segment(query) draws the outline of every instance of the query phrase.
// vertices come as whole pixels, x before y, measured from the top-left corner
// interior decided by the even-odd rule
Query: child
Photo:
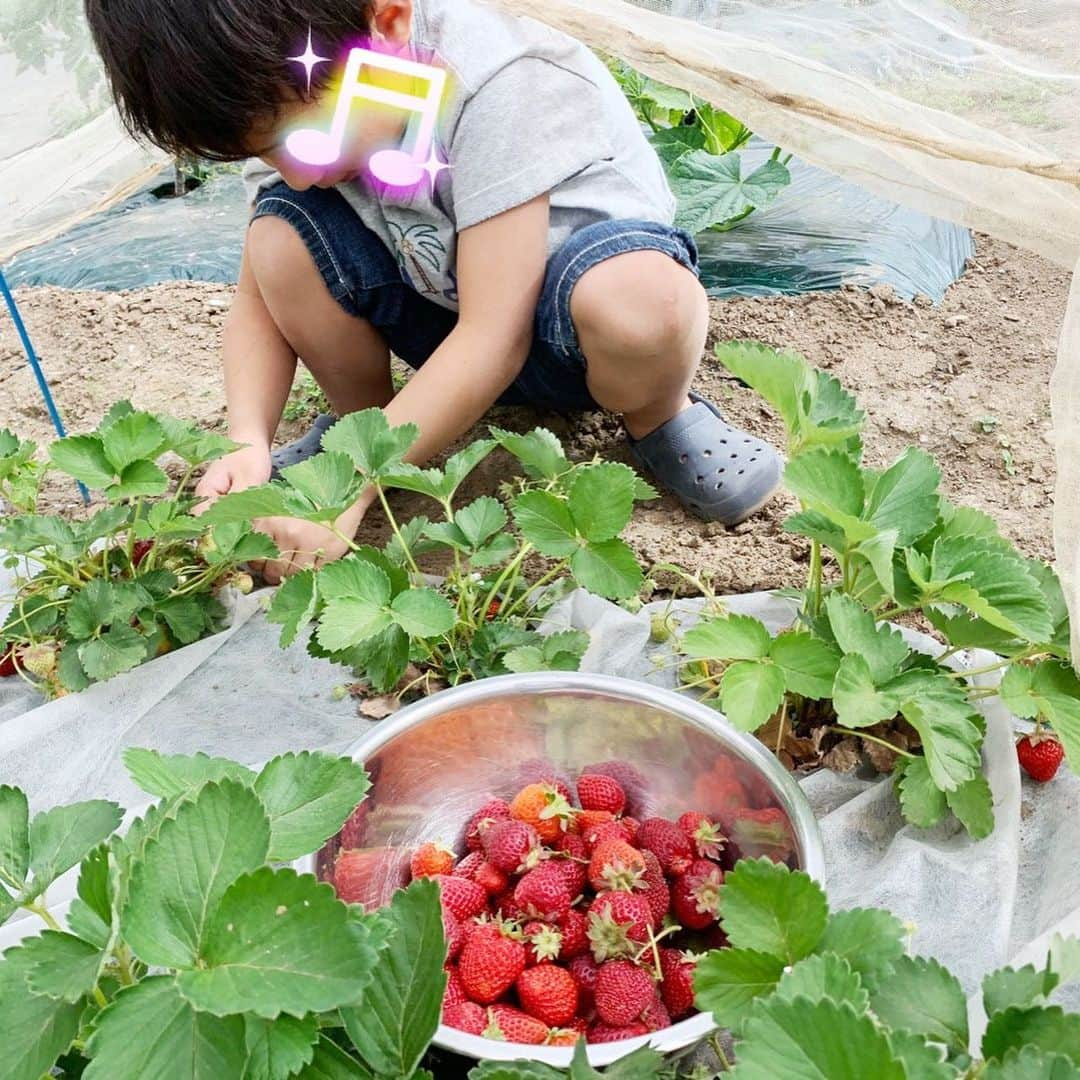
[[[128,130],[170,151],[220,160],[262,158],[262,172],[248,168],[255,194],[237,291],[223,337],[229,436],[246,446],[211,466],[197,490],[209,499],[269,480],[273,469],[317,453],[327,416],[304,439],[271,455],[271,445],[300,357],[339,415],[377,405],[393,425],[415,422],[421,434],[411,456],[418,463],[440,452],[498,401],[566,412],[600,407],[621,413],[634,459],[696,515],[733,525],[759,510],[779,485],[780,457],[771,447],[727,424],[716,407],[688,391],[704,347],[709,316],[692,237],[672,226],[674,204],[659,163],[612,77],[590,50],[552,28],[467,0],[86,0],[88,18]],[[274,518],[262,523],[284,554],[263,571],[269,580],[345,553],[341,540],[319,525]],[[427,169],[417,185],[393,188],[373,178],[376,151],[401,148]],[[403,59],[445,72],[446,84],[429,146],[422,123],[436,79],[401,73]],[[377,54],[352,84],[341,83],[345,111],[332,120],[344,58],[358,44]],[[388,368],[391,349],[417,372],[395,396]],[[329,149],[314,167],[296,155],[300,130]],[[352,536],[372,499],[368,493],[336,523],[341,533]],[[389,92],[404,96],[394,106],[375,102]]]

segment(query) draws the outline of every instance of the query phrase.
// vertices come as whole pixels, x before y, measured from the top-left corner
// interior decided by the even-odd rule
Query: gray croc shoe
[[[716,406],[691,392],[692,405],[640,440],[628,439],[634,459],[697,517],[733,526],[750,517],[766,504],[779,487],[783,463],[781,455],[770,445],[728,424]]]
[[[271,479],[278,479],[281,469],[297,464],[314,456],[322,451],[321,440],[326,431],[337,422],[337,417],[331,414],[319,414],[308,432],[298,439],[272,452],[271,456],[272,466]]]

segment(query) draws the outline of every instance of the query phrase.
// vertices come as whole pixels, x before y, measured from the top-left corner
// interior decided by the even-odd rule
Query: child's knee
[[[250,225],[247,238],[247,254],[251,268],[264,300],[272,307],[275,301],[283,299],[294,300],[308,288],[325,288],[309,251],[295,228],[283,218],[270,214],[257,217]]]

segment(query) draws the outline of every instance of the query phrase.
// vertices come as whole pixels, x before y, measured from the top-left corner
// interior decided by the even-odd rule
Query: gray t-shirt
[[[529,18],[509,15],[470,0],[414,0],[411,50],[413,58],[445,68],[447,83],[434,138],[440,156],[450,167],[438,173],[434,186],[426,179],[413,191],[376,190],[364,177],[336,186],[365,224],[394,252],[405,276],[415,289],[446,308],[457,309],[456,233],[548,192],[550,199],[549,255],[576,230],[602,220],[635,219],[671,223],[675,206],[660,164],[614,79],[596,55],[574,39]],[[244,169],[250,195],[279,177],[259,161]]]

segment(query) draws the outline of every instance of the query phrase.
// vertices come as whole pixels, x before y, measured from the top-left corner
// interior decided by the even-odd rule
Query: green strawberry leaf
[[[692,658],[716,660],[758,660],[768,657],[773,643],[771,636],[763,623],[753,617],[736,614],[723,616],[700,621],[682,637],[682,651]]]
[[[825,895],[818,884],[803,871],[791,871],[784,865],[764,857],[754,860],[744,859],[725,877],[721,895],[721,925],[734,948],[760,950],[782,959],[791,965],[813,952],[826,928],[828,911]]]
[[[108,843],[103,843],[88,854],[81,864],[76,896],[71,902],[67,916],[68,926],[76,936],[102,950],[108,948],[113,924],[113,884],[110,869]]]
[[[467,547],[474,551],[482,547],[485,543],[506,526],[508,520],[506,511],[500,502],[489,496],[482,496],[456,512],[454,516],[454,522],[466,542]]]
[[[776,988],[776,993],[779,998],[787,1000],[803,997],[815,1002],[827,999],[839,1004],[848,1004],[860,1015],[866,1012],[869,1006],[869,995],[859,976],[845,959],[834,954],[827,953],[808,956],[784,972]]]
[[[250,523],[256,519],[279,516],[289,516],[290,508],[285,496],[287,489],[284,485],[278,483],[262,485],[227,494],[214,501],[202,514],[200,520],[204,524],[214,526],[231,523]]]
[[[590,544],[586,547],[578,548],[573,554],[570,565],[571,572],[576,582],[591,593],[609,600],[627,599],[638,594],[645,578],[632,550],[623,540],[617,538]]]
[[[122,760],[133,781],[146,793],[166,799],[172,799],[190,794],[207,783],[230,779],[250,786],[256,776],[252,771],[230,759],[210,757],[200,752],[193,755],[164,755],[154,750],[132,747],[123,751]]]
[[[500,445],[520,461],[528,475],[534,479],[555,480],[569,469],[570,465],[556,436],[547,429],[538,427],[526,434],[517,434],[492,426],[490,432]]]
[[[343,1050],[326,1035],[322,1035],[316,1045],[312,1062],[296,1075],[296,1080],[376,1080],[373,1074],[363,1065]],[[414,1080],[424,1080],[422,1073],[418,1072]]]
[[[165,433],[167,442],[166,449],[170,449],[184,460],[189,466],[204,464],[218,459],[240,448],[239,444],[215,432],[203,431],[191,423],[168,416],[159,415],[155,418]]]
[[[72,935],[49,929],[34,937],[25,939],[22,945],[21,962],[24,967],[28,989],[33,993],[74,1004],[80,1001],[96,987],[105,956],[101,949]]]
[[[362,668],[377,693],[391,692],[405,673],[409,660],[410,641],[407,635],[399,625],[391,625],[380,633],[359,645],[355,650],[353,663]]]
[[[517,496],[512,505],[513,518],[525,540],[532,544],[541,554],[562,558],[573,554],[579,549],[574,523],[566,503],[556,495],[545,491],[527,491]]]
[[[0,1045],[3,1049],[0,1066],[6,1079],[21,1080],[49,1075],[56,1061],[68,1048],[78,1033],[86,1002],[70,1003],[28,992],[27,982],[28,966],[33,957],[24,945],[6,950],[0,962]]]
[[[471,568],[480,569],[498,565],[504,563],[518,551],[518,542],[512,534],[507,532],[495,535],[492,539],[477,550],[470,553],[469,561]]]
[[[542,671],[548,669],[542,649],[536,645],[526,645],[510,649],[502,656],[502,662],[508,671],[514,673],[525,673]]]
[[[943,791],[951,791],[973,779],[981,768],[981,752],[982,734],[978,715],[974,711],[962,686],[946,676],[925,671],[914,670],[901,677],[893,686],[900,697],[900,711],[919,734],[926,762],[935,785]]]
[[[315,614],[318,599],[315,572],[309,568],[286,579],[275,592],[266,616],[268,621],[281,625],[282,629],[279,641],[280,647],[285,648],[293,643],[302,629],[310,624]]]
[[[197,1012],[179,995],[175,979],[165,976],[149,976],[133,986],[123,989],[97,1019],[86,1049],[91,1060],[83,1075],[84,1080],[193,1080],[209,1077],[243,1077],[246,1056],[244,1019],[239,1016],[216,1017],[204,1012]]]
[[[54,808],[34,815],[29,827],[30,857],[29,868],[34,878],[28,891],[30,900],[38,896],[57,878],[84,859],[87,854],[119,827],[122,817],[122,810],[117,804],[103,800],[92,800]]]
[[[488,457],[499,443],[493,438],[475,440],[448,458],[443,466],[443,470],[448,486],[447,502],[453,498],[461,484],[484,459]]]
[[[350,759],[317,752],[287,753],[271,760],[254,780],[254,790],[261,800],[269,818],[270,834],[268,862],[287,862],[320,848],[325,841],[336,834],[354,809],[364,798],[371,784],[362,765]]]
[[[247,1058],[242,1080],[285,1080],[312,1062],[315,1054],[315,1045],[319,1037],[319,1022],[313,1015],[298,1018],[283,1014],[273,1021],[248,1015],[244,1017],[245,1030],[244,1035]]]
[[[316,637],[321,647],[333,653],[348,649],[368,641],[383,633],[391,626],[393,619],[387,606],[389,587],[387,583],[387,601],[376,603],[369,599],[354,597],[336,597],[328,599],[317,628]]]
[[[896,773],[899,799],[902,813],[906,821],[919,827],[927,828],[937,824],[943,817],[947,809],[945,793],[938,788],[931,777],[925,758],[917,757],[905,760],[897,766]]]
[[[984,1080],[1079,1080],[1080,1068],[1067,1056],[1032,1047],[1010,1049],[1000,1061],[989,1061],[981,1075]]]
[[[1026,719],[1033,719],[1039,714],[1040,706],[1034,695],[1034,669],[1021,664],[1014,664],[1006,669],[999,686],[999,693],[1002,701],[1009,710],[1017,716]]]
[[[479,1063],[468,1072],[468,1080],[566,1080],[568,1072],[537,1062],[523,1060],[503,1062],[488,1060]]]
[[[1060,1006],[1024,1008],[1009,1008],[991,1017],[982,1041],[982,1052],[986,1059],[1003,1059],[1008,1052],[1027,1048],[1062,1055],[1070,1059],[1074,1066],[1080,1067],[1080,1013],[1066,1013]]]
[[[827,643],[807,633],[796,631],[787,631],[777,636],[771,643],[769,655],[783,673],[787,691],[814,699],[822,699],[831,697],[841,658],[835,649]]]
[[[618,536],[629,522],[632,515],[638,476],[627,465],[611,462],[603,462],[582,467],[575,473],[568,492],[568,507],[578,534],[595,543],[610,540]]]
[[[1054,971],[1046,969],[1038,970],[1030,964],[1019,968],[1004,967],[986,975],[982,983],[982,995],[985,1012],[990,1017],[1009,1008],[1025,1009],[1037,1004],[1045,1004],[1045,998],[1059,985],[1059,977]]]
[[[905,953],[906,935],[903,925],[898,918],[883,909],[871,908],[855,908],[831,913],[817,948],[819,954],[831,953],[845,959],[866,985],[871,985],[886,973],[894,961]]]
[[[247,1011],[271,1020],[284,1011],[294,1015],[331,1010],[359,1000],[379,962],[385,929],[375,916],[364,920],[351,917],[349,907],[336,898],[331,887],[292,870],[263,868],[237,878],[223,894],[207,923],[197,969],[181,971],[176,980],[181,994],[197,1010],[221,1016]]]
[[[240,876],[266,862],[271,828],[262,802],[252,789],[229,778],[203,786],[192,801],[181,804],[173,817],[165,819],[133,865],[126,904],[120,916],[124,939],[139,959],[150,966],[189,968],[199,963],[211,933],[213,912],[224,894]]]
[[[757,1004],[743,1025],[744,1037],[738,1048],[738,1064],[732,1074],[733,1080],[858,1080],[907,1080],[906,1070],[894,1055],[886,1031],[876,1025],[870,1016],[857,1014],[852,1008],[826,999],[816,1002],[801,998],[787,1001],[775,996]]]
[[[72,600],[67,609],[68,630],[75,639],[87,639],[112,621],[114,608],[115,586],[99,578],[95,578],[85,584]]]
[[[158,604],[156,610],[165,622],[173,638],[181,645],[189,644],[199,639],[208,625],[207,615],[197,598],[182,596],[174,596]]]
[[[355,467],[366,480],[378,480],[398,469],[406,452],[418,438],[418,428],[414,423],[391,428],[382,409],[371,408],[348,414],[331,427],[322,437],[322,448],[326,451],[343,453],[351,459]]]
[[[852,652],[843,656],[838,666],[832,695],[837,717],[842,725],[852,728],[867,727],[893,718],[899,709],[899,698],[887,688],[879,689],[875,684],[873,674],[863,655]]]
[[[785,692],[785,679],[783,671],[775,665],[752,661],[736,661],[725,670],[721,680],[722,708],[729,722],[740,731],[754,731],[768,721],[782,705]]]
[[[783,973],[785,964],[781,958],[765,952],[742,948],[711,949],[696,965],[694,976],[695,1002],[699,1009],[711,1012],[722,1027],[733,1028],[745,1018],[755,1000],[774,991]]]
[[[279,553],[277,548],[269,536],[261,532],[253,531],[250,523],[230,522],[214,526],[212,530],[213,547],[205,555],[206,561],[211,565],[219,565],[226,562],[238,563],[275,558]]]
[[[823,515],[832,524],[841,528],[849,542],[856,543],[868,539],[878,531],[875,526],[861,519],[865,502],[863,474],[857,463],[844,452],[822,448],[814,448],[803,452],[789,461],[785,469],[784,481],[789,490],[801,501],[804,509]]]
[[[340,452],[323,452],[296,464],[281,469],[281,478],[308,499],[316,507],[342,509],[354,502],[359,493],[361,482],[349,456]]]
[[[958,979],[932,958],[902,956],[895,961],[888,977],[878,981],[871,995],[871,1007],[879,1019],[887,1026],[943,1043],[959,1054],[968,1050],[968,1021],[966,997]]]
[[[437,638],[449,633],[456,623],[456,613],[446,598],[433,588],[420,587],[400,594],[394,598],[390,608],[392,618],[410,637],[424,639]]]
[[[138,461],[148,460],[152,462],[166,447],[166,433],[156,419],[148,413],[134,411],[112,422],[107,428],[103,428],[102,444],[105,455],[116,474],[122,474],[126,468]]]
[[[1032,693],[1040,711],[1050,722],[1061,741],[1070,767],[1075,770],[1080,768],[1080,680],[1068,662],[1044,661],[1034,668]]]
[[[7,785],[0,785],[0,878],[21,886],[25,881],[30,859],[29,820],[28,801],[24,793],[18,788]]]
[[[147,639],[132,627],[118,623],[99,636],[80,645],[78,649],[79,660],[87,675],[93,680],[105,680],[136,667],[147,659]]]
[[[962,1075],[954,1064],[947,1059],[945,1048],[938,1044],[925,1041],[922,1037],[907,1032],[889,1031],[889,1039],[893,1054],[903,1065],[907,1075],[907,1080],[957,1080]]]
[[[941,481],[941,472],[932,456],[920,449],[910,446],[892,466],[878,476],[868,494],[864,516],[880,530],[896,530],[896,547],[908,547],[931,529],[938,519],[940,499],[937,491]]]
[[[85,689],[91,684],[79,657],[77,643],[70,642],[62,648],[57,661],[57,677],[64,688],[72,692],[79,692]]]
[[[1049,969],[1057,975],[1062,985],[1080,980],[1080,937],[1055,934],[1051,940],[1047,962]]]
[[[122,470],[119,476],[119,481],[106,487],[104,492],[109,499],[114,500],[155,497],[163,494],[168,490],[169,482],[167,474],[158,466],[150,461],[140,460],[133,462]]]
[[[989,836],[994,828],[993,798],[989,783],[983,775],[978,774],[972,779],[945,793],[946,802],[957,818],[974,839],[980,840]]]
[[[441,502],[447,500],[450,486],[442,470],[435,468],[423,469],[413,464],[402,462],[381,477],[381,482],[384,487],[411,491]]]
[[[438,1025],[446,976],[442,968],[446,954],[438,887],[434,881],[422,879],[395,894],[388,909],[382,913],[390,925],[390,943],[381,956],[371,987],[361,1007],[340,1010],[347,1033],[362,1058],[377,1075],[409,1077],[417,1067]]]
[[[901,666],[910,654],[910,650],[899,632],[885,625],[877,623],[872,614],[856,601],[842,593],[834,592],[826,599],[826,607],[832,631],[842,652],[860,654],[866,662],[875,685],[882,685],[899,673]]]
[[[53,466],[92,489],[101,490],[113,482],[116,472],[106,455],[102,439],[94,435],[76,435],[55,441],[49,447],[49,459]]]

